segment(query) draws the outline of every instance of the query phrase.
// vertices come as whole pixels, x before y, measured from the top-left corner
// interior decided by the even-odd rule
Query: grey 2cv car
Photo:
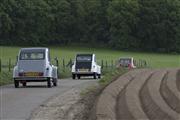
[[[19,53],[18,58],[17,65],[14,67],[13,76],[15,88],[18,88],[20,82],[25,87],[28,81],[29,82],[47,82],[47,86],[50,87],[52,87],[52,83],[55,86],[57,86],[57,81],[58,77],[57,72],[57,67],[53,65],[51,65],[50,60],[50,56],[49,49],[47,48],[22,48]]]

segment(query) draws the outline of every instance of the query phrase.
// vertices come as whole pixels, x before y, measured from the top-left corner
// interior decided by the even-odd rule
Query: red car
[[[119,62],[119,66],[124,67],[132,68],[136,68],[136,66],[134,64],[134,59],[131,57],[127,58],[129,57],[126,58],[125,56],[124,58],[120,58],[118,64]]]

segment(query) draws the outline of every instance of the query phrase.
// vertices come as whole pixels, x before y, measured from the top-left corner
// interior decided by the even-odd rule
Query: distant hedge
[[[164,52],[173,52],[180,53],[180,0],[1,0],[0,5],[0,45],[32,45],[36,46],[49,45],[67,45],[73,43],[89,44],[91,46],[105,45],[113,49],[145,51]]]

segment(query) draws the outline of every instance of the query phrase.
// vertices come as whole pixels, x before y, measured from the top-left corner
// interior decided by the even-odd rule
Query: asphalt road
[[[21,87],[19,88],[14,88],[14,85],[9,85],[0,87],[0,120],[27,120],[31,115],[32,111],[39,107],[41,104],[47,101],[52,97],[57,95],[62,94],[67,91],[75,87],[81,88],[83,89],[91,85],[93,85],[97,83],[97,80],[91,79],[71,80],[73,79],[64,79],[58,81],[58,87],[48,88],[46,86],[46,82],[44,83],[28,83],[26,88]]]

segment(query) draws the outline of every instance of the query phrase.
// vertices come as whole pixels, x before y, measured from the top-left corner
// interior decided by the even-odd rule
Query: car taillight
[[[39,76],[43,76],[43,75],[42,71],[40,74],[39,72]]]
[[[128,66],[131,70],[132,66],[131,63],[130,65],[129,63]]]
[[[23,73],[19,73],[19,76],[23,76],[25,74]]]

